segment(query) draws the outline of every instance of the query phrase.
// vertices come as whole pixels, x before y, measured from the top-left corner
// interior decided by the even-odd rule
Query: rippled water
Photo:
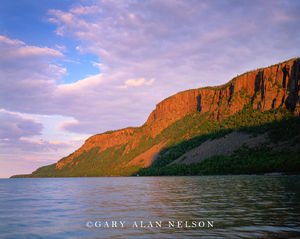
[[[300,238],[300,176],[209,176],[205,177],[146,177],[72,178],[20,179],[0,179],[0,238],[202,238]],[[135,220],[139,226],[142,220],[145,226],[150,226],[149,222],[161,221],[161,227],[133,227]],[[168,227],[168,221],[183,221],[183,228]],[[188,228],[184,226],[185,220],[190,226],[192,221],[201,222],[203,227]],[[117,221],[117,228],[111,228],[111,221]],[[110,223],[109,228],[104,228],[105,222]],[[213,222],[213,227],[208,227],[208,221]],[[123,229],[119,221],[124,221]]]

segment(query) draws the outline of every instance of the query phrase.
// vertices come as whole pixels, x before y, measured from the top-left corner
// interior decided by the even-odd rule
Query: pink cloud
[[[63,57],[65,49],[57,47],[53,48],[12,44],[21,40],[5,39],[7,47],[1,47],[2,56],[17,54],[15,59],[0,58],[2,64],[0,86],[0,100],[2,108],[21,112],[69,116],[77,122],[65,124],[63,128],[72,132],[97,133],[111,129],[142,124],[157,102],[181,90],[209,85],[216,85],[226,82],[239,73],[261,66],[299,55],[299,33],[294,30],[299,21],[297,17],[297,4],[255,4],[251,3],[239,4],[233,8],[230,2],[221,3],[213,1],[204,3],[197,1],[122,1],[118,2],[104,1],[88,2],[72,6],[69,11],[54,9],[49,11],[50,21],[57,25],[57,34],[73,38],[78,44],[76,48],[80,54],[92,53],[98,57],[100,63],[91,63],[102,73],[92,75],[71,84],[57,84],[57,80],[62,78],[67,72],[67,68],[56,63]],[[290,20],[274,23],[276,16],[291,16]]]
[[[0,35],[0,43],[2,43],[10,45],[23,45],[26,44],[22,41],[15,39],[10,39],[2,35]]]
[[[99,6],[95,5],[89,6],[85,6],[79,5],[79,6],[71,8],[70,11],[72,13],[78,15],[86,15],[98,13],[102,13],[102,10]]]
[[[14,53],[13,57],[33,56],[63,56],[63,55],[60,51],[46,47],[27,46],[25,46],[17,49]]]
[[[11,150],[13,147],[16,153],[18,150],[25,151],[34,151],[38,152],[47,151],[56,151],[60,149],[69,148],[73,146],[73,145],[67,142],[57,141],[48,141],[40,139],[32,138],[35,136],[41,136],[42,134],[43,125],[35,119],[28,117],[26,117],[16,113],[10,112],[4,110],[0,110],[0,122],[1,120],[0,129],[0,150]]]

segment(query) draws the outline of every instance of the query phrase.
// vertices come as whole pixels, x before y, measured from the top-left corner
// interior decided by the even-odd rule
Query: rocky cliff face
[[[282,106],[292,110],[295,114],[299,114],[299,90],[300,68],[300,59],[296,58],[270,67],[260,69],[246,73],[235,78],[226,84],[218,87],[209,87],[185,91],[176,94],[164,100],[157,105],[155,110],[150,115],[146,123],[150,127],[157,122],[164,122],[162,128],[188,114],[196,110],[202,113],[209,112],[214,112],[215,120],[219,120],[235,113],[242,109],[246,104],[251,104],[254,109],[258,109],[264,111]],[[160,129],[154,129],[153,135],[159,133]]]
[[[209,87],[185,91],[176,94],[164,100],[156,105],[156,109],[151,113],[143,126],[138,128],[128,128],[96,135],[89,138],[82,147],[69,156],[62,159],[56,163],[56,169],[60,170],[67,165],[74,165],[73,159],[77,157],[93,148],[98,147],[99,153],[109,148],[124,145],[125,149],[123,155],[128,153],[138,147],[148,137],[153,138],[174,122],[191,113],[197,111],[201,114],[208,113],[211,118],[218,121],[234,114],[239,111],[246,105],[250,105],[252,108],[264,111],[280,107],[284,107],[292,111],[296,115],[300,115],[299,91],[300,69],[300,58],[296,58],[268,67],[248,72],[233,79],[225,85],[214,87]],[[127,165],[131,165],[135,162],[139,163],[143,166],[148,166],[157,152],[159,152],[166,142],[160,142],[147,151],[143,152],[127,164],[123,162],[123,168]]]
[[[66,165],[66,164],[71,163],[74,158],[77,157],[83,153],[95,147],[100,147],[99,152],[106,150],[108,148],[113,147],[117,145],[123,144],[128,142],[132,136],[135,130],[135,128],[131,127],[133,128],[127,128],[115,131],[103,133],[98,135],[95,135],[87,139],[83,145],[71,155],[57,162],[56,167],[58,169],[60,169]]]

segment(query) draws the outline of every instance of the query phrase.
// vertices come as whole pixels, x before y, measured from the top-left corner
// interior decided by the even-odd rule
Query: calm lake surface
[[[207,176],[203,177],[120,177],[98,178],[55,178],[33,179],[0,179],[0,238],[282,238],[300,238],[300,176]],[[169,227],[169,221],[174,222],[176,227]],[[213,227],[208,227],[208,221],[213,221]],[[200,223],[196,227],[192,227],[192,222]],[[116,227],[112,227],[112,221],[117,221]],[[178,229],[177,221],[181,221]],[[160,226],[154,222],[162,222]],[[125,225],[121,227],[120,221]],[[135,221],[138,227],[134,227]]]

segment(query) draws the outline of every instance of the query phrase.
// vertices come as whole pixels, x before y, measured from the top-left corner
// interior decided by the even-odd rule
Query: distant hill
[[[140,127],[110,131],[90,137],[78,150],[54,164],[42,167],[27,175],[17,175],[13,177],[68,177],[103,176],[156,175],[191,175],[214,174],[263,173],[273,172],[300,173],[300,129],[299,125],[300,103],[299,98],[300,58],[295,58],[278,64],[248,72],[234,78],[226,84],[215,87],[208,87],[180,92],[164,100],[156,105],[156,109],[150,114],[146,122]]]

